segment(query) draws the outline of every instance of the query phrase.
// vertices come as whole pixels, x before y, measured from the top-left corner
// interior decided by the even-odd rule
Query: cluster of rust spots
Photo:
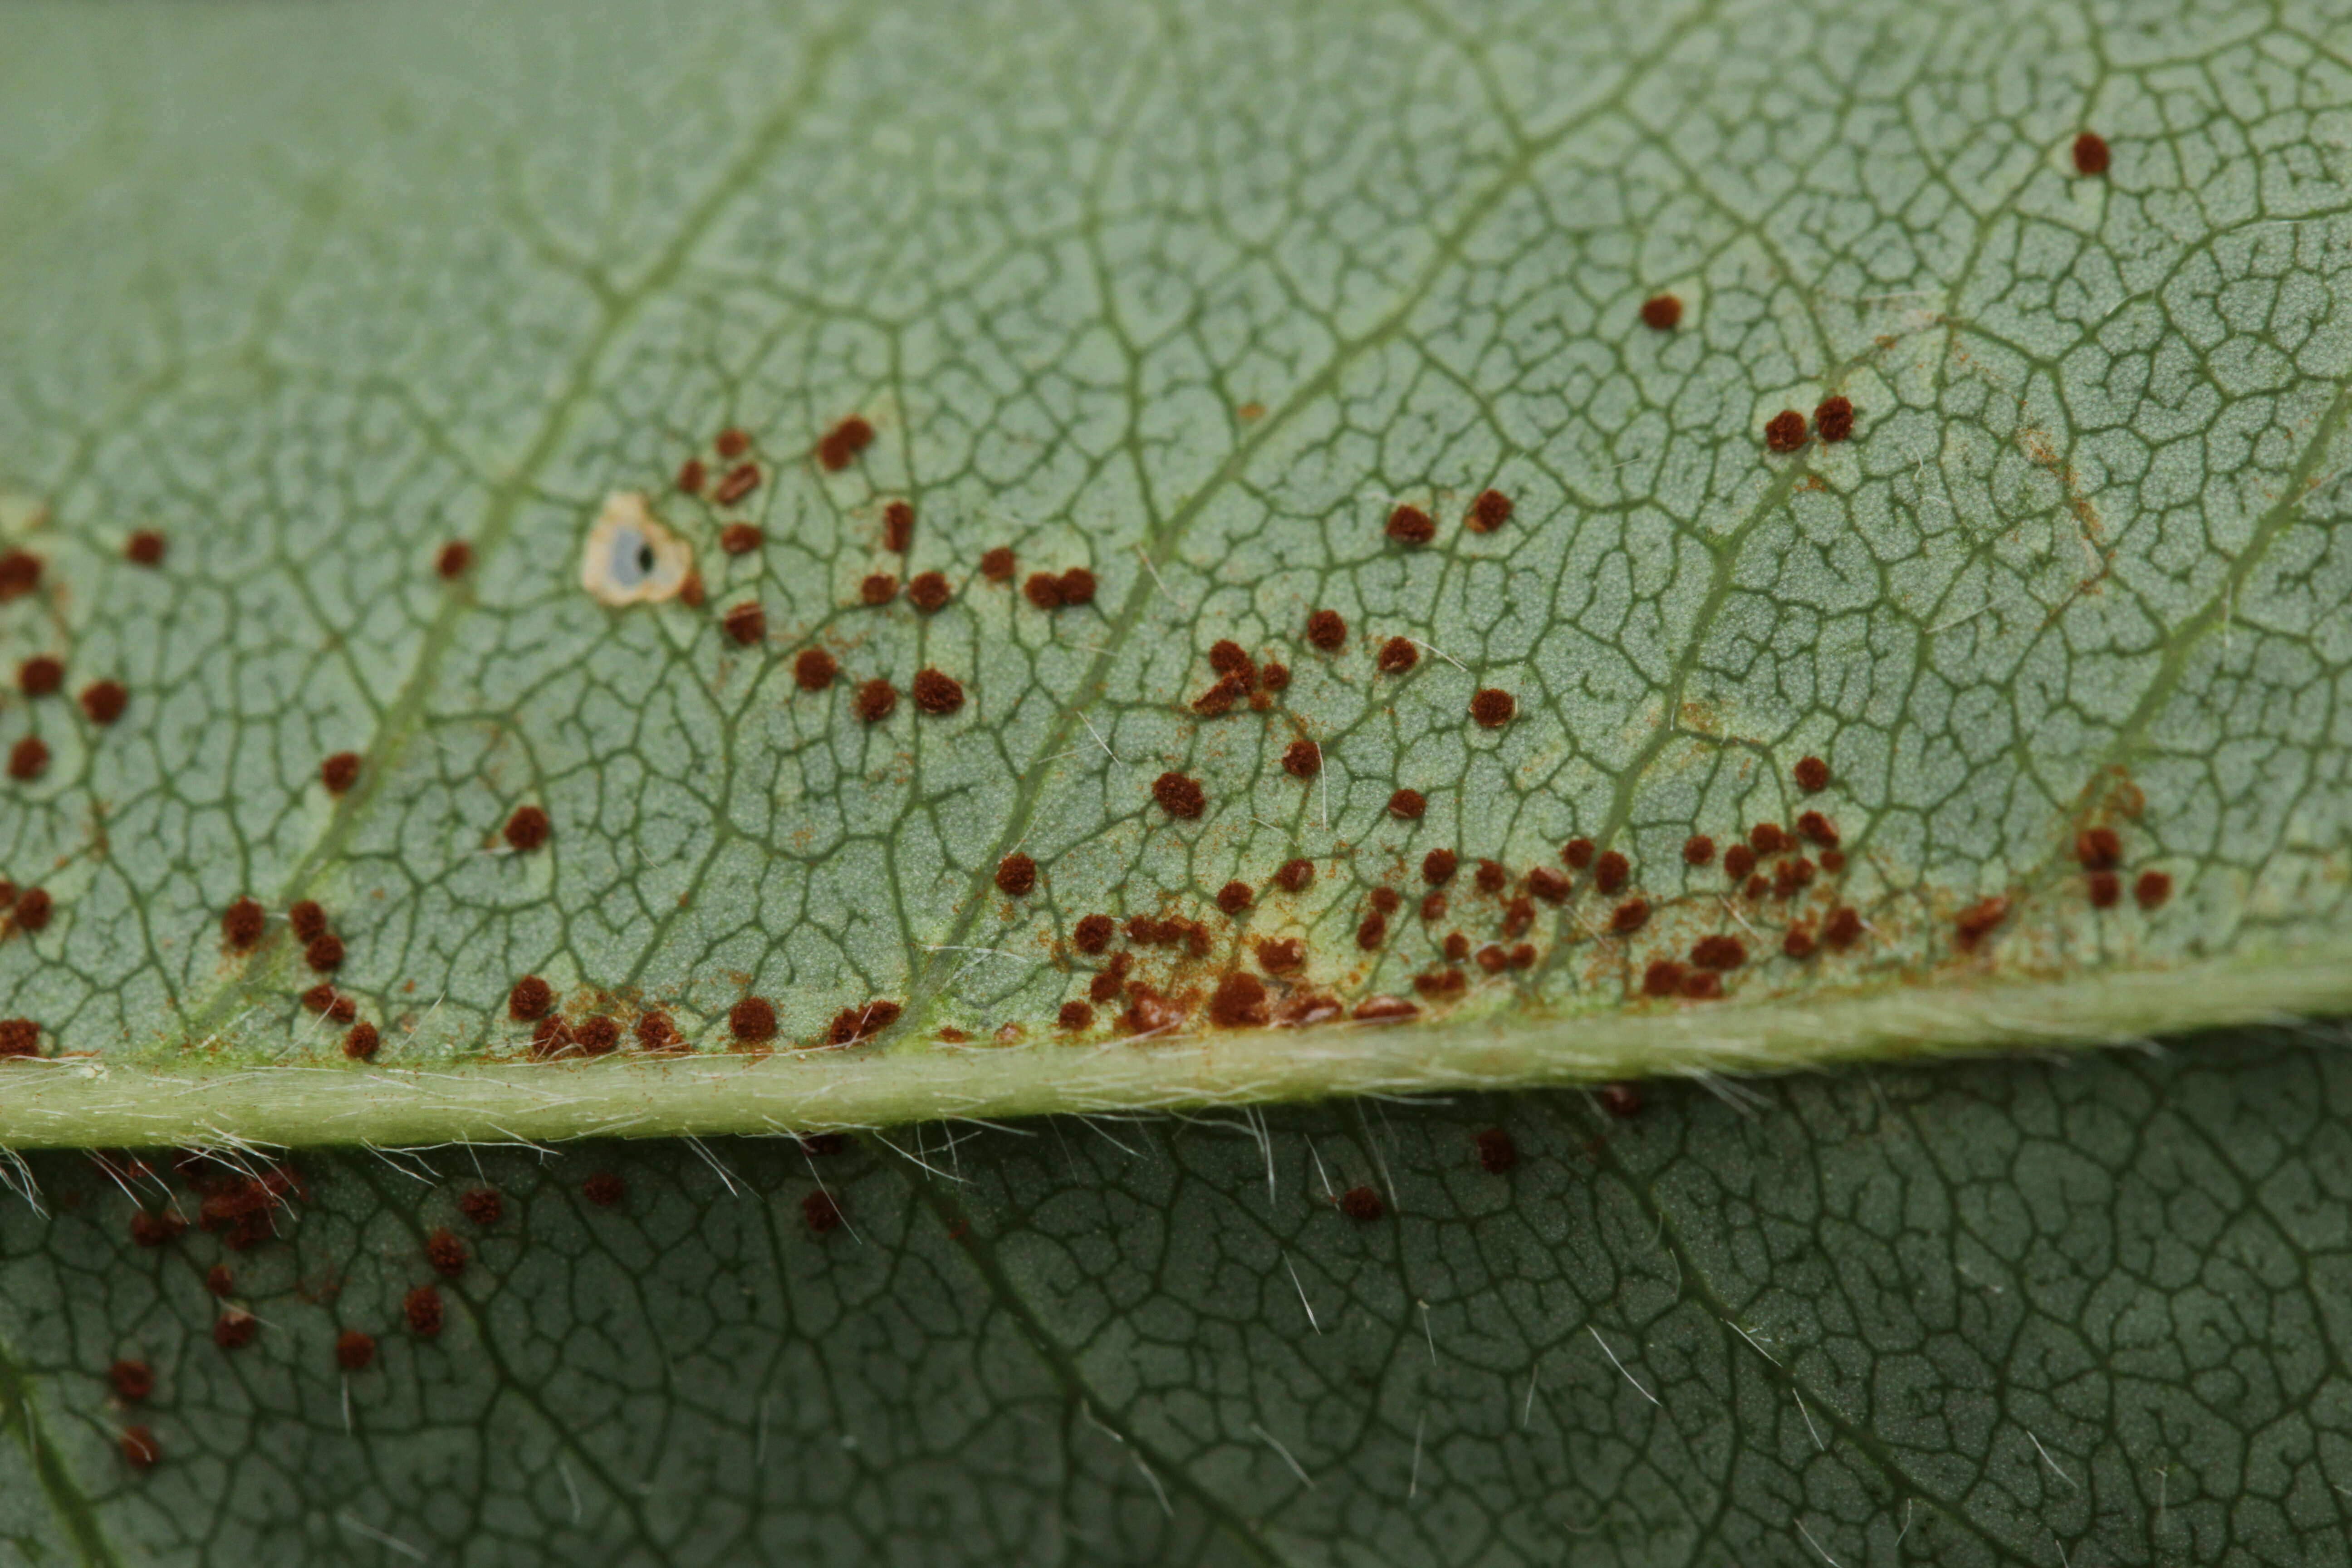
[[[1096,576],[1089,568],[1071,566],[1059,574],[1041,572],[1032,574],[1024,584],[1024,594],[1033,605],[1046,611],[1092,604],[1098,589]],[[1011,566],[1008,551],[1006,565]]]
[[[2084,873],[2088,900],[2094,908],[2103,910],[2116,907],[2122,900],[2124,847],[2120,833],[2112,826],[2097,826],[2084,829],[2076,837],[2074,854]],[[2144,910],[2153,911],[2168,902],[2172,890],[2172,879],[2163,871],[2151,868],[2141,871],[2131,885],[2135,902]]]
[[[1851,401],[1843,395],[1834,395],[1819,404],[1814,413],[1811,432],[1825,443],[1840,443],[1851,438],[1854,428],[1855,410]],[[1783,409],[1766,423],[1764,437],[1768,450],[1780,454],[1795,453],[1805,446],[1809,437],[1806,417],[1795,409]]]
[[[843,419],[821,438],[815,449],[816,461],[827,471],[838,472],[847,468],[875,439],[875,430],[865,418],[853,415]]]

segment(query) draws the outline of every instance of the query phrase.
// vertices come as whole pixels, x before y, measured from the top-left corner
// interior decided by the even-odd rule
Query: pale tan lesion
[[[583,543],[581,569],[581,585],[602,603],[616,606],[659,602],[677,596],[694,574],[692,547],[652,515],[645,494],[635,491],[614,491],[607,496]]]

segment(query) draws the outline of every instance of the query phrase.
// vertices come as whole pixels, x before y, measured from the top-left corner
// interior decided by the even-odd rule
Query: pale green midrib
[[[687,261],[694,246],[750,184],[750,176],[795,126],[814,99],[826,68],[846,36],[845,30],[820,36],[812,45],[799,79],[682,221],[677,233],[629,289],[615,294],[597,278],[582,280],[607,307],[522,457],[492,492],[472,540],[475,554],[467,577],[451,584],[421,642],[416,662],[364,749],[359,784],[331,813],[326,826],[278,890],[272,908],[289,908],[337,858],[362,816],[380,796],[389,767],[418,727],[443,654],[454,642],[458,623],[478,605],[471,584],[496,556],[521,507],[535,497],[537,477],[555,457],[576,413],[594,395],[593,370],[635,314]],[[202,1041],[256,992],[248,964],[233,969],[185,1026],[184,1045]]]
[[[1513,123],[1514,153],[1498,174],[1466,207],[1461,219],[1440,237],[1425,267],[1374,325],[1356,340],[1345,342],[1278,407],[1270,411],[1168,520],[1149,529],[1141,546],[1152,568],[1170,563],[1191,526],[1284,427],[1318,402],[1358,358],[1391,339],[1459,258],[1464,247],[1497,205],[1524,181],[1540,159],[1565,138],[1603,114],[1622,109],[1623,94],[1701,21],[1709,8],[1702,6],[1668,32],[1647,58],[1629,62],[1618,88],[1532,142],[1519,137]],[[997,863],[1025,838],[1050,772],[1046,761],[1069,748],[1081,717],[1098,699],[1129,637],[1140,626],[1159,584],[1152,571],[1134,580],[1118,616],[1109,618],[1103,650],[1097,655],[1024,771],[999,839],[972,872],[942,949],[962,945],[988,904],[988,892]],[[942,992],[943,952],[933,952],[918,963],[910,952],[910,982],[905,1016],[893,1034],[905,1035],[922,1026],[929,1005]],[[1125,446],[1133,446],[1132,425]]]
[[[34,1469],[51,1512],[64,1526],[85,1565],[116,1565],[121,1561],[102,1531],[95,1506],[79,1489],[64,1459],[47,1436],[34,1404],[32,1383],[7,1345],[0,1342],[0,1407],[13,1414],[0,1416],[0,1423],[17,1426],[17,1439]]]
[[[1266,1568],[1283,1568],[1289,1561],[1262,1537],[1255,1526],[1197,1480],[1186,1467],[1166,1457],[1132,1429],[1113,1401],[1101,1398],[1066,1348],[1048,1330],[1031,1302],[1016,1290],[989,1240],[969,1223],[963,1238],[953,1243],[992,1302],[1004,1313],[1047,1375],[1059,1386],[1068,1410],[1065,1418],[1083,1424],[1082,1407],[1168,1487],[1186,1499],[1242,1550]],[[892,1148],[889,1158],[908,1190],[945,1234],[956,1216],[935,1179],[916,1161]]]
[[[110,1066],[94,1058],[28,1059],[0,1064],[0,1147],[213,1145],[235,1139],[258,1144],[310,1145],[793,1131],[1063,1112],[1142,1110],[1297,1100],[1355,1093],[1496,1089],[1632,1078],[1812,1068],[1867,1057],[1898,1059],[2110,1042],[2352,1011],[2352,935],[2305,946],[2151,971],[2095,972],[2060,979],[1974,981],[1961,969],[1933,984],[1743,1002],[1620,1006],[1534,1017],[1516,1014],[1412,1025],[1213,1034],[1087,1047],[1047,1043],[895,1051],[809,1049],[764,1058],[709,1052],[661,1062],[631,1052],[593,1062],[512,1063],[421,1070],[355,1066],[224,1065],[206,1070]]]

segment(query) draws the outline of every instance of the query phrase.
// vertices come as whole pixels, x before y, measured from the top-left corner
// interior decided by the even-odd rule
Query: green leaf
[[[523,1150],[300,1153],[308,1195],[274,1213],[279,1239],[239,1253],[200,1230],[152,1252],[130,1241],[129,1200],[89,1160],[34,1155],[50,1219],[0,1210],[0,1299],[8,1302],[0,1530],[22,1560],[119,1562],[1448,1563],[1599,1562],[1637,1564],[2327,1563],[2350,1553],[2343,1314],[2349,1059],[2335,1029],[2317,1044],[2258,1034],[2170,1053],[1771,1080],[1717,1100],[1696,1086],[1661,1088],[1638,1119],[1618,1122],[1572,1091],[1410,1107],[1370,1101],[1183,1122],[1040,1119],[1016,1131],[911,1129],[811,1159],[773,1140],[572,1145],[544,1161]],[[205,1272],[218,1260],[262,1327],[243,1349],[218,1349]],[[428,1281],[444,1294],[446,1327],[427,1341],[403,1326],[403,1296]],[[157,1390],[135,1407],[113,1400],[105,1369],[126,1355],[149,1361]],[[458,1215],[479,1163],[507,1207],[488,1231]],[[459,1278],[436,1277],[422,1249],[446,1225],[472,1253]],[[1499,1124],[1517,1142],[1514,1170],[1482,1172],[1472,1137]],[[1327,1193],[1361,1182],[1383,1194],[1385,1218],[1353,1221]],[[332,1348],[351,1328],[378,1337],[374,1363],[346,1377]],[[160,1462],[133,1472],[115,1450],[126,1424],[147,1426]],[[190,1187],[162,1165],[128,1184],[148,1208]],[[813,1235],[801,1206],[822,1181],[847,1225]],[[589,1204],[580,1186],[600,1171],[625,1179],[618,1207]]]
[[[1297,5],[1125,16],[581,12],[552,39],[540,16],[410,5],[362,12],[12,10],[0,306],[0,470],[40,585],[0,609],[9,652],[63,658],[65,689],[12,705],[0,739],[45,744],[47,766],[0,791],[6,874],[49,895],[48,923],[0,946],[0,984],[62,1069],[19,1075],[0,1110],[12,1143],[736,1131],[1770,1066],[2248,1020],[2351,1002],[2338,477],[2349,454],[2342,67],[2294,26],[2244,7],[2115,29],[1955,5],[1733,16],[1673,7],[1520,18]],[[284,915],[318,900],[344,953],[331,979],[381,1044],[371,1070],[298,998],[320,980]],[[508,995],[539,975],[572,1025],[610,1017],[630,1049],[550,1070]],[[1202,716],[1220,640],[1291,679]],[[1853,436],[1768,451],[1769,417],[1850,398]],[[659,1007],[692,1054],[646,1068],[629,1027]],[[932,572],[947,599],[864,603],[863,580]],[[1040,608],[1024,578],[1090,571],[1092,600]],[[118,722],[88,721],[70,693],[104,678],[130,692]],[[250,952],[223,939],[225,912],[249,896],[271,917]],[[750,995],[781,1025],[745,1058],[730,1013]],[[1742,883],[1728,851],[1768,827],[1788,841]],[[520,852],[499,837],[518,808],[543,810],[552,836]],[[1087,955],[1076,929],[1091,914],[1148,922]],[[2077,845],[2116,835],[2105,909]],[[1391,537],[1400,503],[1427,513],[1428,543]],[[1087,997],[1118,954],[1136,964],[1110,1002]],[[890,503],[912,506],[910,547],[886,548]],[[2112,161],[2080,173],[2074,141],[2094,127]],[[859,687],[899,693],[887,719],[858,717]],[[1489,487],[1511,507],[1491,531],[1467,521]],[[1425,915],[1432,852],[1461,868]],[[1012,854],[1037,867],[1025,894],[995,885]],[[125,558],[137,530],[165,536],[160,564]],[[961,694],[924,708],[923,669]]]

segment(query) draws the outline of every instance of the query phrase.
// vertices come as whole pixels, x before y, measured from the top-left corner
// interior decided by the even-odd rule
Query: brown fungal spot
[[[1422,995],[1434,999],[1442,999],[1461,995],[1466,989],[1466,978],[1460,971],[1449,968],[1422,973],[1414,978],[1414,987]]]
[[[346,1329],[339,1334],[335,1348],[337,1363],[344,1371],[361,1371],[373,1363],[376,1352],[376,1342],[373,1337],[361,1331]]]
[[[1352,1220],[1368,1223],[1381,1219],[1386,1213],[1385,1205],[1380,1194],[1370,1186],[1359,1185],[1342,1193],[1337,1201],[1340,1212]]]
[[[1694,867],[1702,867],[1710,863],[1715,858],[1716,847],[1711,837],[1705,835],[1693,835],[1685,840],[1683,849],[1683,857],[1687,864]]]
[[[1426,799],[1421,793],[1407,787],[1393,792],[1388,805],[1390,813],[1400,819],[1412,820],[1421,818],[1426,811]]]
[[[1790,928],[1784,935],[1781,945],[1784,955],[1792,960],[1803,960],[1812,955],[1816,948],[1815,940],[1810,931],[1801,926]]]
[[[1420,918],[1426,922],[1433,922],[1442,920],[1446,916],[1450,906],[1447,895],[1441,889],[1433,889],[1423,896],[1419,906]]]
[[[1508,723],[1516,714],[1516,700],[1509,692],[1489,688],[1481,689],[1475,694],[1470,706],[1471,716],[1481,727],[1497,729]]]
[[[707,472],[704,465],[698,458],[689,458],[682,463],[675,478],[676,487],[682,492],[688,494],[699,494],[707,479]]]
[[[446,1226],[435,1228],[427,1238],[425,1247],[425,1258],[436,1272],[446,1278],[455,1279],[462,1275],[469,1259],[469,1248]]]
[[[21,690],[27,696],[41,696],[55,693],[63,683],[64,665],[53,656],[41,655],[27,659],[19,664],[18,683]]]
[[[1283,890],[1294,893],[1305,890],[1313,881],[1315,873],[1312,861],[1299,857],[1285,862],[1275,874],[1273,879],[1276,885]]]
[[[1745,896],[1751,900],[1762,898],[1769,889],[1771,885],[1770,879],[1759,874],[1749,877],[1744,886],[1743,890]]]
[[[1683,307],[1678,296],[1671,294],[1661,294],[1646,300],[1640,308],[1641,318],[1644,324],[1655,331],[1667,331],[1676,327],[1681,318]]]
[[[1647,921],[1651,910],[1645,900],[1635,898],[1620,904],[1612,912],[1610,930],[1619,934],[1629,934],[1641,929]]]
[[[1764,437],[1768,449],[1775,453],[1787,454],[1800,449],[1806,441],[1806,422],[1802,415],[1794,410],[1783,410],[1772,417],[1765,426]]]
[[[877,999],[867,1003],[863,1008],[844,1009],[833,1021],[828,1031],[829,1043],[837,1047],[854,1045],[886,1029],[897,1022],[902,1012],[900,1005],[894,1001]]]
[[[551,824],[547,813],[538,805],[527,805],[518,808],[510,816],[504,829],[505,840],[514,851],[528,853],[541,847],[550,837]]]
[[[1639,1086],[1633,1083],[1617,1082],[1604,1085],[1595,1092],[1602,1110],[1614,1120],[1629,1120],[1638,1116],[1644,1107],[1644,1098]]]
[[[247,896],[234,901],[222,917],[223,940],[231,947],[239,950],[250,949],[258,942],[265,929],[266,915],[261,904]]]
[[[740,427],[731,426],[722,430],[715,439],[715,447],[719,458],[731,461],[740,458],[750,449],[751,442],[750,435]]]
[[[2111,156],[2109,146],[2103,137],[2090,131],[2083,131],[2076,138],[2072,148],[2073,163],[2079,175],[2092,177],[2102,176],[2108,171]]]
[[[804,1222],[813,1234],[822,1236],[838,1228],[843,1222],[842,1213],[837,1202],[828,1191],[819,1188],[804,1195],[802,1204]]]
[[[457,1201],[458,1210],[478,1227],[487,1228],[496,1226],[503,1216],[503,1204],[501,1194],[493,1188],[478,1187],[463,1194]]]
[[[1815,410],[1813,423],[1815,431],[1825,444],[1842,442],[1849,438],[1853,433],[1855,415],[1852,401],[1842,395],[1834,395],[1822,402]]]
[[[756,601],[748,601],[728,610],[721,623],[727,634],[738,644],[748,647],[762,642],[766,635],[766,625],[763,609]]]
[[[640,1016],[634,1029],[641,1049],[651,1051],[662,1051],[686,1048],[687,1043],[677,1028],[674,1022],[665,1011],[654,1010]]]
[[[1303,968],[1306,957],[1304,939],[1293,938],[1261,941],[1255,944],[1255,953],[1260,965],[1269,973],[1278,974],[1292,973]]]
[[[1832,875],[1840,874],[1846,865],[1846,855],[1840,849],[1832,847],[1824,850],[1820,858],[1823,870]]]
[[[1065,1030],[1079,1032],[1092,1027],[1095,1017],[1094,1009],[1087,1001],[1072,1000],[1062,1004],[1057,1016],[1058,1026]]]
[[[83,689],[79,698],[80,704],[90,721],[102,726],[110,725],[120,719],[127,705],[127,691],[119,682],[106,679]]]
[[[1419,650],[1412,641],[1401,636],[1391,637],[1382,647],[1378,656],[1378,668],[1386,673],[1403,673],[1414,668],[1419,660]]]
[[[2168,900],[2172,888],[2172,879],[2167,873],[2152,869],[2143,871],[2136,880],[2133,889],[2135,900],[2142,910],[2151,911],[2159,908]]]
[[[1528,891],[1535,897],[1555,905],[1564,902],[1572,889],[1572,883],[1565,874],[1539,866],[1530,869],[1528,878]]]
[[[1738,938],[1726,934],[1714,934],[1700,939],[1691,949],[1690,956],[1693,965],[1704,970],[1727,971],[1738,968],[1746,962],[1746,948]]]
[[[109,1378],[118,1397],[129,1403],[142,1402],[153,1393],[155,1379],[151,1366],[142,1360],[123,1359],[115,1361],[109,1368]]]
[[[1230,917],[1236,917],[1250,908],[1254,901],[1253,890],[1247,883],[1238,880],[1231,880],[1219,890],[1216,901],[1221,911]]]
[[[330,1015],[337,1001],[337,994],[331,984],[322,983],[305,991],[299,998],[301,1005],[310,1011],[323,1015]]]
[[[1532,901],[1524,896],[1508,900],[1505,909],[1504,935],[1507,938],[1516,938],[1525,934],[1533,922],[1534,911]]]
[[[760,483],[761,475],[755,463],[743,463],[730,470],[712,492],[712,500],[720,505],[731,505],[748,496]]]
[[[373,1058],[380,1047],[380,1035],[375,1026],[370,1023],[360,1023],[353,1026],[345,1037],[342,1045],[343,1053],[348,1058],[355,1060],[368,1060]]]
[[[186,1222],[174,1212],[151,1213],[143,1209],[133,1212],[129,1223],[130,1235],[137,1246],[150,1248],[160,1247],[175,1240],[186,1228]]]
[[[1262,1027],[1269,1021],[1268,994],[1265,985],[1255,976],[1241,971],[1225,974],[1212,994],[1209,1009],[1212,1022],[1225,1028]]]
[[[1782,852],[1790,847],[1786,834],[1777,824],[1770,822],[1760,822],[1751,826],[1748,837],[1749,846],[1758,856],[1768,856]]]
[[[1003,858],[994,876],[995,886],[1004,894],[1014,897],[1025,896],[1034,889],[1037,879],[1037,868],[1034,858],[1024,853],[1016,851]]]
[[[39,1027],[33,1020],[18,1017],[0,1019],[0,1058],[37,1057],[39,1053]]]
[[[53,898],[44,888],[33,887],[25,889],[17,895],[13,910],[13,917],[18,928],[30,931],[38,931],[48,924],[53,911]]]
[[[1382,914],[1393,914],[1402,906],[1402,897],[1393,888],[1377,887],[1370,892],[1370,900],[1372,907]]]
[[[705,585],[699,572],[688,572],[681,581],[677,592],[679,601],[690,608],[699,609],[705,601]]]
[[[1260,671],[1260,682],[1266,692],[1278,692],[1286,689],[1291,678],[1287,666],[1278,662],[1268,661]]]
[[[1513,514],[1513,503],[1510,499],[1496,489],[1490,488],[1482,491],[1475,499],[1464,524],[1474,532],[1491,532],[1501,527]]]
[[[1434,536],[1435,527],[1433,521],[1427,512],[1409,505],[1400,505],[1393,510],[1387,522],[1385,531],[1388,538],[1409,545],[1417,546],[1429,542]]]
[[[1192,711],[1204,718],[1217,717],[1230,710],[1235,701],[1246,693],[1246,686],[1236,677],[1229,675],[1221,679],[1191,704]]]
[[[1442,886],[1451,880],[1458,868],[1458,858],[1454,850],[1438,847],[1428,852],[1423,858],[1422,869],[1424,879],[1433,886]]]
[[[134,1425],[125,1429],[121,1435],[120,1447],[125,1461],[135,1468],[143,1469],[153,1466],[160,1458],[160,1448],[150,1428],[144,1425]]]
[[[582,1021],[573,1031],[573,1041],[583,1054],[593,1057],[610,1054],[618,1046],[620,1028],[615,1020],[608,1016],[595,1016]]]
[[[719,537],[720,549],[728,555],[740,555],[748,554],[760,548],[762,535],[760,530],[752,524],[738,521],[722,528]]]
[[[895,710],[898,694],[887,679],[877,677],[859,685],[855,700],[855,710],[861,720],[869,723],[878,722],[887,719]]]
[[[257,1332],[258,1321],[251,1313],[241,1309],[231,1308],[223,1311],[216,1319],[213,1335],[216,1346],[225,1350],[235,1350],[243,1348],[250,1343]]]
[[[585,1199],[602,1207],[613,1207],[618,1205],[625,1196],[625,1184],[618,1174],[609,1171],[600,1171],[591,1174],[583,1182],[581,1190]]]
[[[777,1019],[774,1006],[763,997],[746,996],[733,1005],[729,1015],[730,1030],[735,1040],[741,1044],[760,1044],[773,1039],[777,1031]]]
[[[572,1053],[575,1042],[570,1025],[560,1016],[550,1016],[540,1021],[534,1029],[528,1054],[534,1060],[551,1059]]]
[[[1630,879],[1630,863],[1622,853],[1612,850],[1600,855],[1595,866],[1594,885],[1601,893],[1612,896],[1622,889]]]
[[[1490,894],[1499,893],[1507,882],[1507,874],[1500,863],[1491,859],[1482,858],[1477,861],[1474,880],[1477,890]]]
[[[844,419],[819,441],[816,455],[821,465],[829,471],[839,471],[845,468],[873,441],[875,434],[869,423],[860,416],[852,416]]]
[[[306,943],[315,940],[329,930],[329,921],[322,906],[314,900],[302,900],[295,903],[289,910],[289,922],[297,939]]]
[[[159,565],[166,553],[165,536],[158,531],[143,530],[135,531],[126,539],[124,552],[126,559],[135,564],[152,567]]]
[[[1063,603],[1068,605],[1082,605],[1093,603],[1097,591],[1097,578],[1089,569],[1083,567],[1072,567],[1064,572],[1058,581],[1057,587]]]
[[[1643,994],[1651,997],[1666,997],[1677,994],[1685,973],[1684,966],[1678,961],[1663,958],[1651,961],[1645,968],[1642,985]]]
[[[1042,609],[1050,610],[1060,607],[1065,603],[1058,576],[1048,573],[1034,573],[1024,583],[1024,593],[1033,605]]]
[[[0,554],[0,603],[11,600],[33,592],[40,583],[44,564],[41,558],[21,549],[13,549]]]
[[[1347,639],[1347,626],[1344,619],[1338,612],[1327,608],[1317,610],[1310,615],[1306,625],[1306,637],[1310,645],[1324,652],[1337,652],[1344,647]]]
[[[811,647],[803,650],[796,656],[793,668],[795,682],[803,690],[819,692],[828,689],[838,673],[838,664],[833,656],[824,648]]]
[[[1513,1168],[1517,1161],[1517,1149],[1512,1136],[1505,1128],[1494,1127],[1479,1132],[1474,1140],[1481,1170],[1493,1174],[1502,1174]]]
[[[1793,770],[1793,776],[1800,788],[1807,793],[1816,793],[1827,787],[1831,780],[1831,772],[1827,763],[1820,757],[1809,755],[1798,761]]]
[[[1457,963],[1466,960],[1471,952],[1468,939],[1460,931],[1447,933],[1442,944],[1442,952],[1447,961]]]
[[[1595,847],[1591,839],[1577,837],[1563,846],[1561,855],[1562,861],[1573,869],[1581,870],[1591,866],[1595,857]]]
[[[2114,908],[2119,903],[2122,892],[2122,883],[2118,874],[2109,869],[2088,873],[2085,878],[2088,900],[2094,908],[2102,910]]]
[[[1088,994],[1093,1003],[1108,1004],[1118,999],[1124,990],[1126,975],[1124,964],[1115,964],[1109,968],[1097,973],[1089,983]],[[1118,957],[1124,961],[1129,956],[1123,953]]]
[[[1360,923],[1356,933],[1356,942],[1360,949],[1368,952],[1377,951],[1384,942],[1387,933],[1387,920],[1385,915],[1376,910],[1368,913]]]
[[[1110,917],[1098,913],[1086,915],[1077,922],[1073,934],[1073,942],[1079,952],[1090,954],[1097,954],[1105,951],[1115,931],[1116,925]]]
[[[546,980],[534,974],[525,974],[510,989],[509,1006],[509,1017],[518,1022],[533,1022],[546,1016],[553,1003],[553,992]]]
[[[361,759],[356,752],[343,752],[330,756],[321,763],[320,773],[321,783],[331,795],[339,795],[347,793],[356,781],[361,766]]]
[[[1962,911],[1956,919],[1956,939],[1962,951],[1973,951],[2004,921],[2009,910],[2011,901],[2005,897],[1994,895],[1981,900]]]
[[[1840,836],[1834,826],[1822,813],[1809,811],[1800,815],[1795,826],[1800,837],[1827,848],[1834,848],[1840,844]]]
[[[329,973],[339,967],[345,958],[344,944],[339,936],[331,931],[322,933],[306,945],[304,956],[306,963],[316,973]]]
[[[895,500],[886,504],[883,514],[882,544],[885,551],[903,554],[910,548],[915,520],[914,510],[910,503],[903,500]]]
[[[896,596],[899,581],[893,573],[875,573],[866,576],[860,584],[860,601],[866,606],[880,606],[888,605]]]
[[[436,1287],[425,1283],[407,1291],[403,1301],[404,1316],[411,1331],[421,1337],[436,1337],[444,1328],[445,1311],[443,1300]],[[611,1178],[617,1189],[618,1178]]]
[[[21,781],[36,778],[45,771],[50,760],[49,748],[37,736],[26,736],[16,742],[11,751],[8,763],[8,772],[11,777]]]
[[[1321,752],[1316,742],[1302,737],[1292,742],[1284,754],[1282,764],[1286,771],[1301,779],[1313,777],[1320,771],[1322,763]]]
[[[947,604],[951,596],[951,590],[944,574],[937,571],[929,571],[917,574],[908,584],[908,597],[919,613],[933,614]]]
[[[1010,548],[999,546],[984,551],[980,560],[979,569],[982,577],[989,582],[999,583],[1009,581],[1017,570],[1014,553]]]
[[[911,684],[911,693],[916,703],[924,712],[937,716],[945,716],[957,711],[964,702],[964,691],[960,682],[938,669],[927,667],[917,673]]]
[[[1161,773],[1153,784],[1152,793],[1159,805],[1173,818],[1195,818],[1201,816],[1205,806],[1205,795],[1199,782],[1171,770]]]
[[[2086,871],[2114,870],[2121,864],[2123,847],[2119,834],[2111,827],[2100,826],[2087,829],[2077,835],[2074,851],[2077,861]]]
[[[1746,844],[1735,844],[1724,855],[1724,866],[1728,879],[1735,882],[1741,882],[1751,874],[1756,864],[1756,853]]]

